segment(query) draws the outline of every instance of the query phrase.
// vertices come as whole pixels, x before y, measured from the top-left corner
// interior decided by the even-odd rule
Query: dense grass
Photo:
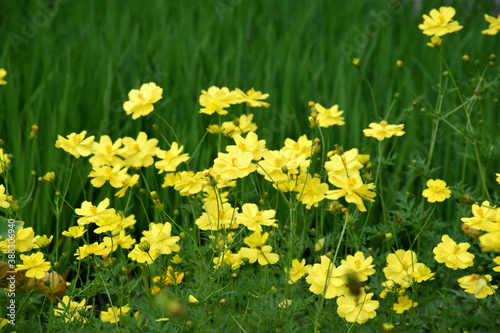
[[[246,90],[252,87],[270,94],[271,108],[254,111],[259,137],[265,138],[270,149],[280,149],[285,139],[311,133],[308,120],[310,100],[329,106],[337,103],[344,112],[347,126],[328,129],[323,143],[327,152],[337,144],[376,156],[378,146],[374,140],[363,136],[362,131],[371,122],[387,119],[392,124],[405,123],[406,135],[383,148],[396,154],[393,163],[385,167],[381,177],[388,189],[385,199],[390,211],[400,209],[401,199],[398,193],[420,193],[426,178],[441,178],[457,186],[455,195],[470,194],[474,201],[485,200],[495,185],[491,173],[485,189],[482,184],[473,147],[459,134],[441,121],[429,173],[425,170],[435,117],[426,116],[436,105],[440,67],[438,52],[424,45],[428,40],[418,28],[422,15],[442,2],[423,3],[421,7],[404,1],[393,10],[384,2],[362,1],[297,1],[287,4],[280,1],[246,1],[240,0],[128,2],[116,1],[88,2],[75,0],[50,8],[55,14],[41,25],[32,24],[45,7],[44,2],[4,0],[0,4],[0,29],[3,40],[0,63],[8,72],[7,85],[1,87],[0,138],[5,141],[3,149],[14,156],[9,189],[21,206],[17,216],[39,234],[56,234],[54,215],[46,196],[54,197],[54,189],[36,182],[47,171],[55,171],[57,188],[64,189],[74,159],[53,146],[58,136],[87,130],[89,135],[110,135],[112,139],[125,136],[135,137],[140,130],[160,139],[160,146],[167,147],[161,136],[174,140],[171,131],[153,115],[133,121],[125,113],[122,106],[129,90],[147,82],[155,82],[164,89],[163,99],[154,106],[175,130],[187,152],[192,153],[201,141],[209,124],[219,120],[198,113],[200,91],[213,85]],[[490,54],[499,51],[499,38],[479,34],[487,25],[483,18],[484,12],[496,16],[500,9],[491,1],[452,1],[464,30],[444,38],[443,52],[464,96],[473,96],[479,77],[488,64]],[[477,132],[466,134],[477,140],[478,156],[485,169],[500,165],[498,87],[485,88],[498,72],[497,63],[487,71],[474,114],[480,120]],[[87,180],[90,164],[81,159],[75,163],[67,198],[69,204],[77,208],[85,199],[97,202],[113,192],[92,189]],[[205,169],[217,154],[217,139],[208,136],[189,166],[195,170]],[[180,199],[157,185],[160,180],[148,175],[150,190],[157,189],[170,212],[182,207]],[[443,107],[445,113],[460,104],[448,75],[441,84],[448,89]],[[451,213],[463,208],[450,201],[435,216],[446,222]],[[65,205],[61,218],[61,230],[75,223],[74,212]],[[373,85],[377,116],[374,111],[371,94],[363,76]],[[141,227],[148,225],[145,213],[136,212]],[[35,139],[29,138],[32,124],[40,126]],[[353,56],[361,59],[360,71],[351,64]],[[371,219],[373,226],[384,217],[376,212]],[[456,115],[450,122],[464,124],[464,117]],[[470,55],[470,62],[462,61],[462,54]],[[396,66],[397,59],[404,62],[402,69]],[[80,188],[88,188],[85,198]],[[250,110],[236,107],[239,113]],[[184,216],[186,222],[194,217]]]

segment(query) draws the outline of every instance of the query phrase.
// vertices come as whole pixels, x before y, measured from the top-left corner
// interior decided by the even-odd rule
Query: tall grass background
[[[377,143],[361,134],[370,122],[380,122],[390,108],[389,123],[405,123],[405,136],[390,143],[396,158],[381,174],[389,191],[387,202],[396,202],[398,193],[420,193],[425,178],[441,178],[452,184],[461,180],[465,169],[462,192],[470,194],[474,201],[485,199],[472,148],[466,151],[464,138],[445,125],[440,125],[430,171],[425,176],[419,160],[425,161],[431,140],[432,118],[425,115],[437,98],[437,84],[440,70],[438,53],[425,45],[428,39],[418,28],[422,15],[445,2],[375,1],[248,1],[244,0],[123,2],[119,1],[68,1],[60,2],[2,0],[0,4],[0,31],[3,38],[0,65],[8,70],[7,85],[1,88],[0,136],[6,152],[13,155],[9,190],[20,203],[19,217],[38,234],[55,234],[55,217],[46,196],[54,197],[54,190],[36,182],[47,171],[56,171],[56,187],[63,188],[71,170],[72,158],[53,146],[58,136],[87,130],[89,135],[110,135],[113,140],[126,136],[136,137],[140,129],[159,139],[162,149],[168,148],[160,135],[173,140],[171,131],[153,115],[133,121],[121,108],[129,90],[153,81],[164,89],[163,99],[154,106],[175,130],[186,152],[193,153],[213,118],[198,113],[200,91],[213,85],[246,90],[252,87],[270,94],[271,108],[254,111],[259,136],[266,139],[269,149],[279,149],[287,137],[295,139],[304,133],[310,134],[307,103],[312,100],[327,106],[338,104],[344,112],[346,126],[328,129],[328,142],[320,143],[329,151],[338,143],[346,149],[357,147],[363,153],[376,155]],[[490,54],[499,51],[499,37],[481,35],[480,30],[485,29],[484,12],[496,16],[500,8],[492,1],[450,1],[457,11],[455,18],[465,27],[461,32],[444,37],[443,53],[458,82],[467,88],[461,93],[472,96],[478,76],[488,63]],[[498,91],[486,90],[480,95],[476,116],[482,118],[480,130],[476,135],[480,160],[484,166],[499,165],[499,120]],[[67,197],[68,204],[79,207],[83,199],[81,187],[88,189],[86,199],[96,202],[111,194],[106,190],[92,190],[87,178],[91,165],[82,158],[76,162]],[[196,171],[207,168],[216,156],[218,142],[208,136],[189,165]],[[60,229],[76,224],[74,212],[66,207],[62,212]],[[158,184],[157,189],[170,211],[179,207],[179,197],[168,197]],[[442,110],[454,108],[459,100],[452,90]],[[371,93],[363,78],[364,74],[373,86],[378,118],[374,113]],[[454,202],[449,202],[440,216],[457,209]],[[35,139],[29,138],[32,124],[40,126]],[[41,12],[49,13],[43,24],[34,23]],[[351,64],[353,56],[361,59],[360,71]],[[496,67],[487,74],[486,81],[496,75]],[[492,175],[488,175],[488,187],[494,186]],[[469,63],[462,60],[462,54],[470,55]],[[396,66],[397,59],[404,62],[402,69]],[[139,215],[139,226],[148,223]],[[374,222],[383,217],[375,213],[372,218]],[[391,4],[398,9],[391,12]]]

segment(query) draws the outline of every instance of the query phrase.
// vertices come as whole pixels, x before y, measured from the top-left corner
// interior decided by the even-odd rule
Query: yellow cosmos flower
[[[127,303],[127,305],[120,307],[115,306],[111,307],[108,308],[107,311],[101,311],[100,316],[101,320],[104,322],[108,322],[112,324],[119,322],[120,318],[120,316],[127,316],[127,315],[130,310],[130,308]]]
[[[337,200],[342,197],[345,197],[345,200],[350,203],[355,203],[357,207],[360,211],[365,212],[366,209],[362,200],[363,199],[373,202],[373,199],[376,195],[376,193],[370,191],[375,189],[375,185],[372,183],[367,184],[363,184],[362,180],[358,172],[350,177],[339,177],[335,175],[329,179],[333,185],[340,189],[336,190],[331,190],[326,192],[326,199]]]
[[[495,293],[495,290],[499,287],[489,284],[492,280],[491,275],[487,275],[471,274],[472,275],[465,276],[457,280],[461,288],[462,288],[468,293],[474,294],[477,299],[484,298]]]
[[[151,82],[152,83],[146,83],[141,86],[140,90],[134,89],[131,90],[128,95],[129,97],[129,101],[127,101],[122,105],[127,114],[128,115],[132,114],[132,118],[136,119],[142,116],[146,116],[154,110],[153,104],[160,100],[162,97],[163,89],[157,86],[155,83]]]
[[[7,74],[7,71],[3,68],[1,68],[0,71],[0,85],[4,85],[8,83],[4,79]]]
[[[437,202],[442,202],[450,197],[451,192],[444,181],[439,179],[433,180],[431,179],[426,182],[428,188],[424,190],[422,194],[430,203]]]
[[[406,251],[401,249],[393,253],[388,254],[386,258],[387,266],[383,270],[386,279],[401,286],[403,288],[408,288],[414,279],[414,274],[423,264],[417,262],[417,258],[416,253],[410,250]]]
[[[262,101],[268,98],[270,94],[262,94],[262,92],[258,91],[256,92],[253,87],[245,93],[241,90],[238,88],[236,88],[235,91],[238,99],[238,103],[247,103],[247,106],[252,107],[266,107],[266,108],[270,106],[270,104]]]
[[[419,25],[419,29],[421,29],[425,35],[432,36],[442,36],[449,33],[456,32],[463,28],[458,22],[452,19],[456,12],[453,7],[440,7],[439,10],[433,9],[431,10],[429,15],[423,15],[424,23]]]
[[[333,180],[335,175],[340,177],[348,175],[358,174],[359,170],[363,168],[363,164],[359,160],[359,156],[358,149],[354,148],[344,152],[342,155],[333,152],[329,152],[328,155],[330,159],[329,161],[325,162],[324,166],[328,173],[330,184]]]
[[[213,168],[214,172],[221,176],[224,180],[232,180],[245,177],[256,170],[256,165],[252,163],[253,159],[253,155],[249,152],[244,152],[240,149],[234,148],[226,154],[221,152],[218,153],[218,157],[214,160],[214,164]]]
[[[312,146],[313,142],[307,138],[308,137],[304,134],[296,141],[289,138],[286,138],[284,142],[284,147],[280,151],[284,154],[288,156],[293,159],[299,157],[303,155],[309,158],[312,154]]]
[[[233,121],[223,122],[221,125],[220,131],[224,134],[232,138],[237,135],[240,134],[240,135],[249,132],[255,132],[257,129],[257,125],[253,121],[254,114],[244,115],[244,114],[239,117],[235,117]]]
[[[221,115],[226,115],[228,111],[223,109],[228,107],[232,104],[238,103],[238,96],[236,92],[231,91],[226,87],[220,88],[213,86],[208,89],[208,91],[202,90],[202,94],[199,99],[199,103],[203,108],[200,109],[199,113],[204,113],[210,115],[217,113]]]
[[[16,271],[26,270],[25,276],[28,277],[38,279],[42,279],[50,269],[50,263],[44,260],[44,256],[42,252],[37,252],[29,256],[21,254],[20,257],[24,264],[17,265]]]
[[[403,130],[405,124],[395,125],[389,125],[386,121],[382,121],[379,123],[369,123],[369,129],[364,129],[363,132],[366,137],[373,137],[380,141],[384,140],[386,138],[390,138],[393,136],[401,136],[405,134]]]
[[[293,284],[302,277],[309,272],[312,267],[311,265],[306,265],[306,261],[307,260],[303,259],[299,262],[297,259],[293,259],[292,262],[292,266],[289,271],[289,278],[288,282],[289,284]],[[286,267],[284,272],[288,274],[288,270]]]
[[[6,208],[10,207],[10,203],[7,200],[7,196],[5,193],[5,187],[2,183],[2,185],[0,185],[0,207],[5,208]]]
[[[113,188],[121,188],[127,179],[127,168],[123,168],[123,166],[119,164],[112,167],[105,165],[93,168],[88,177],[94,179],[91,179],[91,183],[94,187],[98,188],[103,186],[107,180]]]
[[[262,231],[262,226],[268,226],[277,227],[276,219],[274,219],[277,211],[271,210],[266,210],[260,211],[257,205],[251,203],[247,203],[242,206],[242,212],[235,215],[237,223],[241,224],[245,226],[252,231]]]
[[[137,184],[140,177],[140,175],[139,174],[135,174],[131,176],[128,174],[126,174],[126,178],[123,181],[121,189],[114,195],[118,197],[123,197],[128,189],[131,187],[135,186]]]
[[[92,148],[94,141],[94,136],[92,136],[85,138],[87,131],[83,131],[79,134],[73,133],[67,136],[67,140],[60,135],[58,135],[58,139],[55,144],[55,148],[61,148],[75,157],[78,158],[81,156],[85,157],[90,155],[92,152]]]
[[[46,247],[50,244],[53,238],[53,236],[52,234],[49,238],[45,235],[42,236],[38,235],[33,240],[35,244],[33,248],[37,249],[41,248]]]
[[[173,252],[177,252],[180,250],[180,246],[176,243],[180,240],[180,236],[172,236],[171,233],[172,225],[168,222],[163,223],[149,223],[149,230],[143,232],[144,237],[141,240],[141,241],[145,239],[149,242],[151,250],[155,251],[159,254],[169,254]]]
[[[15,251],[21,253],[27,252],[32,250],[35,246],[34,239],[35,239],[35,235],[34,231],[32,227],[25,228],[22,226],[15,232]],[[1,242],[2,246],[1,247],[3,253],[8,253],[8,240],[6,239]]]
[[[254,132],[247,132],[245,139],[239,134],[234,135],[232,138],[235,142],[236,145],[230,145],[226,146],[226,151],[228,152],[232,150],[233,148],[237,148],[244,152],[248,152],[252,153],[253,159],[255,162],[261,159],[263,155],[266,150],[265,146],[267,141],[263,140],[259,140],[257,134]]]
[[[129,252],[128,257],[140,263],[146,263],[149,265],[153,263],[158,257],[159,255],[157,251],[155,250],[151,250],[150,246],[148,241],[141,241],[141,243],[140,244],[136,244],[133,250]]]
[[[80,208],[75,208],[75,213],[81,217],[77,220],[78,226],[83,226],[90,223],[95,223],[98,219],[100,215],[105,214],[115,213],[115,210],[112,208],[108,209],[110,202],[108,198],[107,197],[96,206],[94,206],[90,201],[85,201],[82,203]]]
[[[264,245],[269,235],[268,233],[261,234],[261,232],[257,231],[252,234],[244,239],[244,243],[251,248],[242,247],[238,253],[241,257],[248,259],[249,263],[255,263],[257,260],[259,264],[263,266],[269,264],[276,264],[279,260],[279,255],[271,252],[273,247],[269,245]]]
[[[148,167],[154,163],[154,156],[156,156],[158,148],[157,149],[158,140],[154,138],[148,140],[147,134],[144,132],[140,132],[137,137],[137,140],[130,137],[125,137],[122,142],[124,147],[120,149],[119,154],[124,158],[124,162],[123,162],[126,167],[133,167],[137,168],[144,167]]]
[[[488,29],[483,30],[482,33],[483,34],[492,35],[496,35],[500,30],[500,15],[498,15],[496,19],[495,17],[485,14],[484,16],[486,21],[490,24],[489,25]]]
[[[379,306],[379,302],[371,298],[375,295],[371,293],[366,294],[364,288],[360,288],[360,295],[352,295],[348,289],[345,295],[338,298],[337,301],[337,314],[344,319],[349,322],[355,322],[362,324],[376,316],[376,310]]]
[[[375,273],[374,265],[372,263],[374,258],[370,256],[365,259],[363,252],[359,251],[352,255],[348,255],[345,260],[341,260],[341,265],[346,265],[349,273],[355,274],[358,281],[366,281],[370,275]]]
[[[93,155],[88,161],[94,166],[108,165],[123,164],[122,159],[118,155],[120,151],[122,144],[122,139],[120,138],[113,143],[111,139],[108,135],[104,135],[100,137],[100,142],[94,142],[91,150]]]
[[[473,260],[475,256],[466,250],[470,247],[470,243],[462,243],[458,244],[454,241],[447,235],[443,235],[441,239],[443,241],[437,245],[433,250],[435,260],[439,263],[445,263],[446,266],[455,270],[458,268],[463,269],[473,266]]]
[[[468,226],[477,230],[484,230],[484,226],[489,222],[496,222],[496,210],[491,206],[489,201],[484,201],[480,206],[476,203],[472,205],[472,209],[473,217],[469,218],[461,218],[461,221]]]
[[[105,243],[101,243],[95,242],[91,244],[86,244],[78,248],[75,254],[77,260],[81,260],[86,257],[94,255],[99,255],[97,256],[103,255],[110,252],[106,250]]]
[[[165,187],[168,186],[174,186],[174,189],[179,192],[180,196],[186,196],[199,193],[207,186],[207,181],[203,172],[198,172],[196,173],[192,171],[182,171],[181,173],[177,174],[170,173],[165,176],[165,183],[161,186]],[[173,183],[172,185],[168,185],[169,183]]]
[[[398,302],[393,304],[392,310],[399,314],[401,314],[410,309],[419,305],[417,303],[408,298],[410,297],[406,295],[404,296],[399,296],[398,298]]]
[[[129,235],[125,235],[125,230],[121,230],[119,234],[118,234],[112,237],[114,238],[109,237],[105,237],[103,238],[103,242],[106,248],[112,252],[116,251],[118,247],[119,246],[124,249],[129,249],[135,244],[136,240],[134,239]]]
[[[296,196],[297,200],[300,200],[301,203],[306,205],[306,209],[311,209],[313,206],[317,208],[319,203],[325,198],[325,195],[329,189],[328,184],[322,183],[320,178],[309,175],[306,182],[302,181],[306,179],[306,175],[302,175],[304,176],[299,177],[299,180],[294,190],[298,192]]]
[[[54,315],[59,317],[63,317],[64,322],[69,323],[67,322],[72,322],[76,319],[82,318],[83,322],[87,322],[85,318],[81,316],[83,312],[87,310],[92,308],[92,305],[86,305],[86,300],[84,299],[80,302],[72,301],[69,296],[64,296],[58,304],[57,308],[54,308]]]
[[[339,106],[336,104],[331,107],[332,108],[327,108],[323,107],[320,103],[315,103],[314,108],[317,113],[316,119],[320,127],[326,128],[334,125],[341,126],[345,124],[343,116],[342,118],[343,110],[339,111]]]
[[[211,230],[230,229],[234,229],[238,228],[238,224],[235,218],[239,208],[232,208],[231,204],[226,202],[221,205],[220,204],[207,202],[204,207],[206,211],[194,222],[200,230]]]
[[[176,142],[172,142],[170,149],[168,151],[164,151],[159,148],[156,152],[156,156],[161,160],[155,163],[155,167],[159,170],[159,174],[166,172],[176,171],[178,165],[189,160],[189,156],[187,153],[181,154],[184,148],[183,146],[179,146]]]
[[[64,236],[74,238],[78,238],[84,235],[86,231],[84,227],[82,226],[73,226],[69,228],[68,231],[63,231],[62,234]]]
[[[341,265],[337,268],[327,256],[321,256],[321,263],[314,264],[311,269],[310,269],[306,278],[306,282],[311,285],[309,289],[313,294],[322,295],[325,293],[325,298],[328,299],[343,295],[346,289],[346,281],[347,267]]]

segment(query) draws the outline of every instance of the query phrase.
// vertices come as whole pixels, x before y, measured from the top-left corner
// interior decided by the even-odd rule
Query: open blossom
[[[35,236],[34,231],[32,227],[25,228],[22,226],[15,232],[15,251],[21,253],[30,251],[36,246],[34,242]],[[7,254],[9,247],[9,239],[2,239],[0,242],[0,248],[1,252]]]
[[[86,244],[78,248],[75,254],[77,260],[81,260],[89,256],[95,255],[100,256],[105,254],[109,252],[106,248],[104,243],[101,243],[95,242],[91,244]]]
[[[311,285],[309,289],[313,294],[322,295],[325,291],[325,298],[330,299],[344,294],[346,287],[346,279],[347,267],[341,265],[336,267],[327,256],[321,256],[321,263],[316,263],[310,269],[305,281]]]
[[[94,142],[91,150],[93,155],[89,160],[90,163],[95,166],[108,165],[112,165],[120,163],[123,163],[121,158],[118,156],[120,147],[122,146],[122,140],[121,138],[117,140],[113,143],[111,139],[108,135],[104,135],[100,137],[100,142]]]
[[[232,121],[222,122],[220,131],[224,134],[232,138],[237,135],[240,134],[240,135],[249,132],[255,132],[257,129],[257,125],[252,122],[254,115],[250,114],[246,115],[244,114],[239,117],[235,117]]]
[[[274,264],[279,261],[279,255],[271,252],[273,247],[265,244],[269,235],[268,233],[261,234],[261,232],[257,231],[252,234],[244,239],[244,243],[250,247],[243,247],[239,250],[238,254],[243,258],[248,258],[249,263],[253,263],[257,261],[262,266],[269,264]]]
[[[123,138],[123,145],[124,147],[120,149],[120,155],[125,159],[123,163],[124,163],[126,167],[133,167],[137,168],[144,167],[148,167],[154,163],[154,156],[156,156],[158,148],[157,149],[158,140],[154,138],[148,140],[147,134],[144,132],[140,132],[137,137],[137,139],[135,139],[128,137]]]
[[[252,88],[245,93],[237,87],[235,90],[238,100],[239,103],[245,103],[248,105],[246,106],[255,107],[266,107],[266,108],[270,106],[270,104],[262,101],[268,98],[270,94],[263,94],[262,92],[258,91],[257,92]]]
[[[208,89],[208,91],[202,90],[202,94],[199,99],[199,102],[202,107],[198,113],[204,113],[210,115],[217,113],[221,115],[226,115],[228,111],[223,108],[228,108],[232,104],[236,104],[238,101],[238,96],[235,92],[231,91],[226,87],[220,88],[213,86]]]
[[[330,183],[332,183],[334,176],[350,176],[359,173],[359,170],[363,168],[363,164],[359,160],[359,156],[358,149],[354,148],[344,152],[342,155],[331,152],[328,153],[330,160],[325,162],[324,166],[328,173]]]
[[[87,131],[83,131],[79,134],[73,133],[67,135],[67,139],[62,137],[61,135],[58,135],[58,139],[55,144],[55,148],[61,148],[75,157],[78,158],[81,156],[85,157],[91,155],[94,141],[94,136],[92,136],[85,138]]]
[[[131,187],[135,186],[138,182],[140,176],[138,175],[140,174],[135,174],[131,176],[128,174],[126,174],[126,178],[123,181],[121,189],[114,195],[118,197],[123,197],[128,189]]]
[[[16,271],[26,270],[25,276],[37,279],[42,279],[50,269],[50,263],[44,260],[44,256],[42,252],[38,252],[32,254],[29,256],[22,254],[21,253],[20,257],[24,264],[17,265]]]
[[[334,125],[341,126],[345,124],[343,116],[342,118],[343,110],[339,111],[339,106],[336,104],[329,108],[324,108],[320,103],[315,103],[314,108],[318,114],[316,118],[320,127],[326,128]]]
[[[419,25],[419,29],[421,29],[425,35],[432,36],[442,36],[449,33],[456,32],[463,28],[457,21],[453,21],[453,17],[457,11],[452,7],[440,7],[439,10],[433,9],[431,10],[429,15],[423,15],[424,23]]]
[[[473,266],[473,260],[475,256],[466,250],[470,247],[470,243],[462,243],[458,244],[454,241],[447,235],[442,235],[442,242],[437,245],[433,250],[433,252],[435,255],[435,260],[439,263],[445,263],[446,266],[455,270],[458,268],[463,269]]]
[[[294,189],[297,193],[296,198],[301,201],[301,203],[306,205],[306,209],[311,209],[313,206],[317,208],[319,203],[325,198],[325,193],[329,190],[328,184],[322,183],[320,178],[308,175],[306,181],[299,182],[303,179],[306,180],[306,175],[299,177],[299,181]]]
[[[461,218],[461,221],[468,226],[477,230],[484,230],[484,226],[489,222],[496,222],[496,212],[495,208],[491,206],[489,201],[485,201],[479,206],[477,203],[472,205],[472,209],[473,217],[467,218]]]
[[[405,134],[403,130],[405,124],[395,125],[389,125],[386,121],[382,121],[379,123],[373,123],[375,122],[369,124],[369,129],[364,129],[363,132],[365,136],[369,137],[373,137],[380,141],[384,140],[386,138],[390,138],[393,136],[401,136]]]
[[[130,306],[129,308],[128,304],[122,307],[118,307],[116,306],[110,307],[105,311],[101,311],[100,316],[101,320],[104,322],[108,322],[112,324],[119,322],[120,318],[120,316],[127,316],[127,315],[130,310]]]
[[[93,168],[89,175],[89,178],[93,178],[90,183],[95,187],[98,188],[103,186],[107,180],[110,184],[113,188],[119,188],[123,187],[123,183],[127,178],[127,168],[122,168],[122,165],[119,164],[112,167],[105,165]]]
[[[406,295],[404,296],[399,296],[398,298],[398,302],[393,304],[392,310],[399,314],[401,314],[410,309],[414,307],[418,306],[418,303],[413,301]]]
[[[146,116],[154,110],[153,104],[160,100],[162,97],[163,89],[157,86],[155,83],[151,82],[152,83],[146,83],[141,86],[140,90],[134,89],[130,90],[129,95],[128,93],[129,101],[124,102],[123,107],[127,114],[128,115],[132,114],[132,118],[136,119],[142,116]]]
[[[83,318],[83,322],[86,322],[86,319],[82,315],[83,312],[87,310],[92,308],[92,305],[86,305],[86,300],[84,299],[80,302],[72,301],[69,296],[65,295],[59,303],[57,307],[58,308],[54,308],[54,315],[63,318],[64,322],[69,323],[67,322],[72,322],[76,319]]]
[[[385,276],[387,280],[391,281],[399,285],[404,288],[408,288],[414,279],[414,274],[423,264],[417,262],[417,258],[416,253],[410,250],[406,251],[401,249],[393,253],[388,254],[386,259],[387,265],[383,270]]]
[[[442,180],[438,179],[435,180],[429,179],[426,183],[428,188],[423,191],[422,196],[426,197],[430,203],[437,202],[441,202],[449,198],[451,194],[451,192],[447,186],[446,182]]]
[[[242,206],[242,213],[236,214],[236,221],[240,224],[245,225],[249,230],[256,231],[262,231],[262,226],[268,226],[277,227],[276,219],[274,219],[276,212],[273,210],[266,210],[260,211],[257,205],[251,203],[247,203]]]
[[[337,314],[341,317],[345,319],[349,322],[355,322],[362,324],[376,316],[376,310],[379,306],[379,301],[371,300],[374,295],[373,293],[366,294],[364,288],[360,288],[360,295],[354,295],[349,292],[349,289],[346,289],[345,295],[338,298],[337,301]]]
[[[207,202],[205,205],[205,212],[194,222],[200,230],[208,230],[231,229],[235,229],[238,227],[238,223],[236,222],[235,215],[237,214],[238,208],[233,208],[230,203],[223,203],[221,206],[220,204]]]
[[[84,227],[82,226],[71,226],[73,227],[69,227],[68,231],[63,231],[62,234],[64,236],[72,238],[78,238],[84,235],[86,231]]]
[[[207,181],[203,172],[198,172],[196,173],[192,171],[183,171],[177,174],[170,173],[165,176],[165,182],[161,187],[174,186],[175,191],[179,191],[180,196],[187,196],[192,194],[196,194],[200,192],[204,189],[207,184]],[[168,177],[173,177],[173,179],[169,179]]]
[[[237,147],[244,152],[248,152],[252,153],[253,159],[255,162],[261,159],[263,155],[266,150],[265,146],[267,141],[263,140],[259,140],[257,134],[254,132],[248,132],[245,138],[244,138],[239,134],[234,135],[232,138],[235,142],[236,145],[230,145],[226,146],[226,151],[228,152]]]
[[[492,280],[492,275],[487,275],[471,274],[458,279],[458,282],[461,288],[462,288],[468,293],[474,294],[477,299],[484,298],[495,293],[495,290],[499,287],[489,284]]]
[[[141,241],[145,239],[150,243],[150,249],[155,251],[159,254],[169,254],[173,252],[177,252],[180,250],[180,246],[176,243],[180,240],[180,236],[172,236],[171,233],[172,225],[168,222],[163,223],[150,223],[149,230],[143,232],[144,237],[141,240]]]
[[[304,134],[296,141],[289,138],[286,138],[284,142],[284,147],[280,151],[291,158],[296,158],[305,155],[308,159],[312,153],[312,146],[313,142],[307,138],[308,137]]]
[[[108,213],[113,213],[116,211],[112,208],[108,209],[110,202],[107,197],[96,206],[94,206],[90,201],[84,201],[81,205],[81,207],[75,209],[75,213],[81,217],[77,221],[78,225],[81,226],[91,223],[95,223],[100,215]]]
[[[355,203],[357,207],[360,211],[365,212],[366,209],[362,200],[363,199],[373,202],[373,199],[376,195],[376,193],[370,191],[375,189],[375,185],[372,183],[367,184],[363,184],[362,179],[358,173],[348,177],[339,177],[335,175],[329,179],[335,187],[340,188],[336,190],[331,190],[326,192],[326,198],[329,199],[336,200],[342,197],[345,197],[345,200],[350,203]]]
[[[492,35],[496,35],[500,30],[500,15],[496,16],[498,17],[496,18],[487,14],[484,15],[486,21],[490,24],[489,25],[488,29],[483,30],[482,33],[483,34]]]
[[[233,180],[239,178],[243,178],[247,176],[256,170],[256,165],[252,163],[253,159],[253,155],[249,152],[244,152],[240,149],[234,148],[226,154],[227,153],[218,152],[218,157],[214,160],[214,164],[213,168],[214,172],[221,176],[221,178],[228,180]]]
[[[303,276],[309,272],[309,270],[313,267],[310,265],[306,265],[306,261],[307,260],[303,259],[299,262],[297,259],[293,259],[292,262],[292,266],[289,271],[289,280],[288,282],[289,284],[293,284]],[[285,273],[288,273],[288,271],[286,267],[285,269]]]
[[[372,263],[374,258],[370,256],[365,259],[363,252],[359,251],[352,255],[348,255],[345,260],[341,260],[341,265],[346,265],[349,273],[356,275],[357,280],[362,282],[367,280],[369,276],[375,273],[374,265]]]
[[[166,172],[176,171],[178,165],[189,160],[189,156],[187,153],[181,154],[184,148],[183,146],[179,146],[177,142],[172,142],[170,149],[166,151],[159,149],[156,152],[156,156],[161,160],[155,163],[155,167],[159,170],[159,174]]]

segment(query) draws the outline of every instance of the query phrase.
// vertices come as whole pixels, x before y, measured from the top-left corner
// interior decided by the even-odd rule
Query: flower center
[[[256,216],[261,217],[262,216],[262,212],[258,211],[257,213],[256,211]]]
[[[188,177],[194,177],[195,175],[196,174],[192,171],[189,171],[187,174]]]
[[[139,145],[136,143],[133,147],[134,150],[139,150]]]
[[[408,265],[409,264],[405,261],[402,261],[401,263],[404,268],[406,269]]]
[[[244,150],[246,146],[245,143],[242,142],[238,144],[238,147],[242,150]]]
[[[219,210],[219,212],[218,213],[220,218],[221,218],[225,215],[225,211],[223,210]]]
[[[353,177],[349,177],[347,180],[347,185],[351,186],[355,186],[357,182],[355,181],[357,180]]]
[[[97,207],[93,205],[90,207],[90,211],[92,214],[96,214],[97,212]]]
[[[439,15],[438,18],[438,19],[440,23],[441,24],[447,23],[446,22],[446,20],[444,16],[443,15]]]
[[[111,145],[107,145],[105,148],[105,149],[108,153],[111,152],[112,148],[112,146]]]
[[[455,245],[453,249],[455,253],[460,251],[460,246],[459,245]]]
[[[477,215],[482,216],[484,213],[482,209],[480,208],[476,211]]]
[[[356,267],[360,267],[361,263],[359,260],[356,260],[354,263]]]
[[[276,165],[280,165],[282,161],[281,158],[275,158],[274,162]]]
[[[140,99],[143,99],[143,94],[141,92],[136,96]]]
[[[231,157],[231,162],[235,167],[237,163],[237,160],[234,156],[232,159]]]

